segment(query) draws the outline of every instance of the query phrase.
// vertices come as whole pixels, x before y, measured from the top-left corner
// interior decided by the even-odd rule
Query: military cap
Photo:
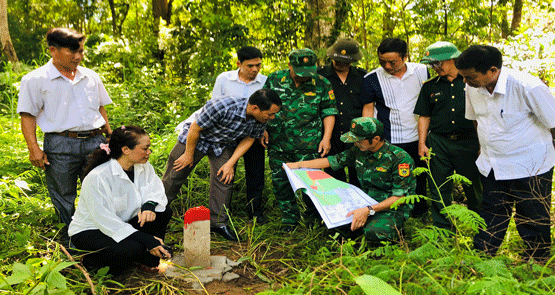
[[[350,131],[342,135],[340,139],[346,143],[351,143],[365,139],[370,139],[376,136],[383,137],[384,129],[383,123],[382,123],[375,118],[367,117],[360,117],[352,120],[351,123]]]
[[[337,42],[327,49],[327,56],[332,59],[340,62],[349,63],[357,62],[362,58],[362,54],[360,50],[357,42],[350,38],[344,38],[337,40]]]
[[[458,57],[461,53],[454,44],[449,42],[439,41],[429,46],[424,53],[424,57],[420,62],[424,64],[429,64],[434,62],[452,59]]]
[[[315,75],[317,71],[316,65],[317,57],[315,53],[311,49],[305,48],[303,49],[296,49],[290,52],[289,56],[289,61],[291,64],[296,75],[302,77],[311,77]]]

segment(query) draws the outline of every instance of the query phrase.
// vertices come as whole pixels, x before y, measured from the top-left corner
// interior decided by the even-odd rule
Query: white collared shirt
[[[213,90],[211,99],[216,99],[224,97],[243,98],[249,98],[253,93],[262,88],[268,77],[259,73],[252,82],[246,83],[239,78],[239,69],[221,73],[217,78]],[[186,119],[176,126],[175,131],[181,134],[184,124],[191,123],[196,120],[202,108],[197,110]]]
[[[385,136],[392,144],[408,143],[418,141],[418,120],[419,116],[414,114],[414,109],[421,89],[423,84],[428,78],[427,66],[421,64],[406,62],[407,70],[401,78],[395,76],[388,73],[381,67],[367,74],[365,78],[370,76],[375,73],[380,85],[382,97],[376,97],[375,104],[375,117],[384,123],[386,131],[391,132]],[[388,113],[388,115],[379,114],[380,111]],[[390,139],[386,137],[390,135]]]
[[[28,113],[35,117],[37,124],[45,133],[52,132],[93,130],[101,127],[106,123],[99,111],[99,107],[112,103],[99,76],[93,70],[78,66],[73,80],[64,77],[52,63],[52,58],[47,64],[29,73],[22,78],[17,109],[18,113]]]
[[[111,159],[95,168],[84,178],[78,205],[69,227],[68,232],[70,236],[86,230],[99,230],[104,234],[119,242],[136,231],[128,222],[132,218],[137,215],[142,205],[148,201],[153,201],[158,203],[155,209],[156,212],[163,212],[167,204],[167,200],[162,182],[155,172],[150,163],[134,164],[134,182],[131,181],[116,159]]]
[[[547,87],[540,79],[529,74],[503,67],[500,72],[495,89],[491,95],[485,87],[476,88],[466,85],[466,112],[465,117],[470,120],[476,120],[478,124],[478,134],[481,147],[481,152],[476,164],[481,174],[487,176],[493,168],[496,180],[504,180],[524,178],[544,173],[550,170],[555,164],[555,154],[550,129],[555,127],[555,99]]]

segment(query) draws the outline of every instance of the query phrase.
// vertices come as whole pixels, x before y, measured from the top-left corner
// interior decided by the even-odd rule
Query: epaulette
[[[433,77],[432,77],[422,83],[424,84],[431,81],[435,80],[436,78],[439,79],[440,77],[441,76],[437,75]]]

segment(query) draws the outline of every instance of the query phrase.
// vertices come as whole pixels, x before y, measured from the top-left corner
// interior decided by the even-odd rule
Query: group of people
[[[87,252],[82,262],[93,270],[109,265],[111,273],[118,275],[136,263],[146,270],[155,270],[161,258],[172,256],[162,240],[171,217],[170,203],[180,195],[180,190],[197,163],[206,155],[210,164],[209,202],[211,231],[233,242],[240,239],[228,225],[236,163],[243,156],[246,174],[248,215],[258,223],[265,223],[264,206],[267,200],[263,195],[266,148],[269,159],[273,190],[281,215],[281,231],[292,232],[302,219],[297,200],[282,166],[285,162],[290,168],[322,168],[334,177],[359,187],[380,203],[348,212],[353,218],[349,230],[375,242],[396,240],[409,216],[420,216],[428,211],[428,203],[403,204],[395,210],[390,206],[402,197],[415,194],[426,195],[426,176],[415,177],[413,170],[429,161],[431,176],[427,181],[432,200],[430,209],[434,226],[453,229],[450,220],[441,210],[452,203],[452,183],[440,186],[454,171],[471,179],[472,185],[464,188],[468,208],[479,213],[488,225],[473,239],[477,248],[493,256],[500,246],[515,207],[517,229],[527,246],[527,256],[543,261],[549,256],[551,187],[555,154],[552,133],[555,127],[555,100],[546,85],[536,77],[503,67],[501,52],[492,46],[474,45],[461,53],[451,42],[436,42],[427,48],[420,63],[409,63],[407,43],[399,38],[384,38],[377,50],[380,67],[368,73],[354,64],[363,57],[357,42],[348,38],[340,39],[326,51],[331,64],[317,68],[317,55],[311,49],[295,49],[288,54],[288,68],[265,76],[260,73],[263,55],[257,48],[249,46],[238,49],[237,70],[225,72],[217,77],[210,101],[178,126],[179,136],[170,154],[162,180],[157,176],[148,160],[150,153],[150,140],[146,130],[129,124],[112,129],[104,106],[112,102],[98,74],[81,66],[85,36],[71,29],[53,28],[46,35],[51,61],[22,78],[18,107],[22,129],[33,165],[45,170],[48,191],[61,221],[66,225],[61,232],[61,243]],[[306,197],[305,220],[311,222],[318,218],[313,203]],[[44,133],[43,150],[39,145],[36,134],[37,124]],[[83,182],[79,202],[75,210],[78,177]],[[428,67],[438,75],[430,78]]]

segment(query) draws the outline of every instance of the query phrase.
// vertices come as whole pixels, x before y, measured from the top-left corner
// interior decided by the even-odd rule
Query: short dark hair
[[[271,89],[266,88],[262,88],[253,93],[249,98],[248,104],[255,105],[262,111],[265,111],[270,109],[273,104],[277,105],[278,107],[282,107],[282,102],[277,92]]]
[[[46,37],[48,46],[53,46],[57,48],[68,48],[71,50],[75,50],[79,49],[81,42],[85,40],[85,35],[82,34],[72,29],[66,28],[52,28],[47,32]]]
[[[408,47],[406,42],[403,40],[399,38],[386,38],[379,45],[377,50],[378,54],[382,54],[390,52],[396,52],[403,58],[407,55],[408,51]]]
[[[476,71],[485,74],[493,66],[499,69],[503,68],[502,67],[502,55],[500,51],[495,47],[486,45],[471,45],[469,48],[462,52],[460,56],[455,60],[455,65],[457,69],[462,70],[474,69]]]
[[[237,56],[240,63],[244,62],[242,61],[258,58],[263,58],[262,52],[258,49],[254,47],[250,46],[244,46],[237,51]]]

